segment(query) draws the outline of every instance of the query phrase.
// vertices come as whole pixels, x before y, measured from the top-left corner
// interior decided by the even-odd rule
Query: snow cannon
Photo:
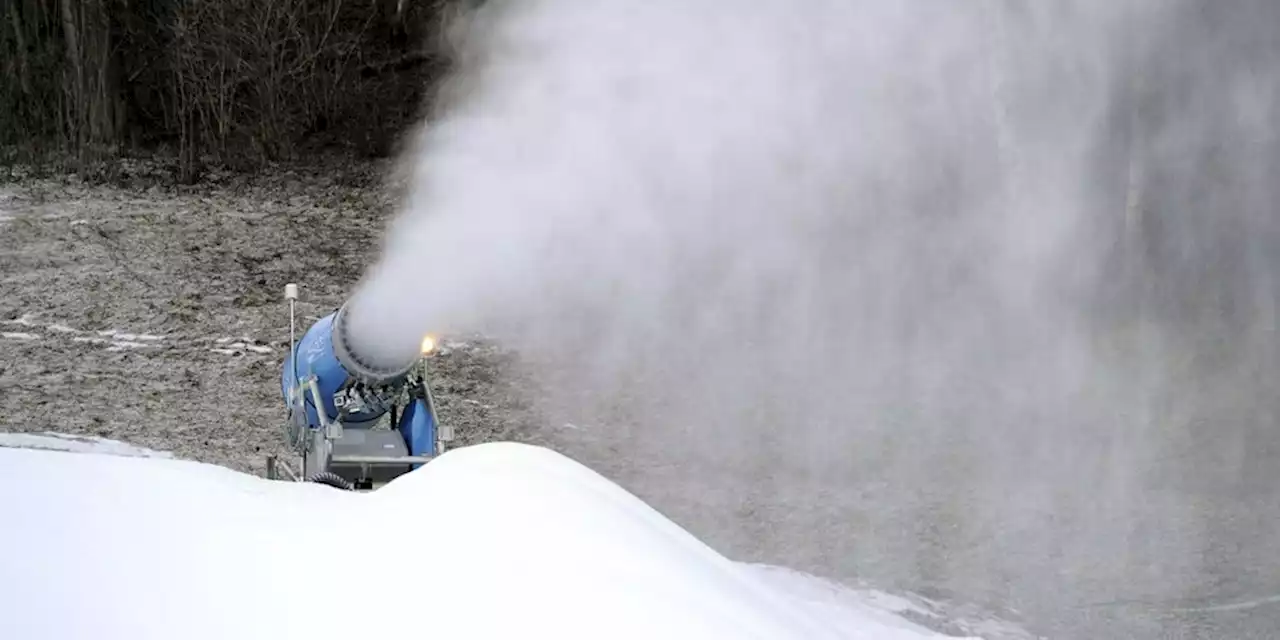
[[[424,335],[420,350],[406,355],[399,363],[376,362],[352,350],[345,321],[346,305],[313,323],[298,341],[295,330],[297,285],[286,285],[286,295],[290,308],[290,353],[282,365],[281,386],[287,417],[287,443],[298,458],[300,473],[273,457],[267,458],[267,476],[276,480],[287,474],[294,480],[318,482],[349,490],[371,490],[418,467],[444,452],[445,443],[453,440],[452,430],[440,424],[428,378],[428,363],[436,351],[437,338]]]

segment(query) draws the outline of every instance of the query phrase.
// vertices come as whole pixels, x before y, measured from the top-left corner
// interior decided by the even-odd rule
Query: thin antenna
[[[298,297],[298,286],[294,283],[288,283],[285,287],[285,297],[289,304],[290,346],[289,364],[292,370],[292,385],[289,391],[289,406],[288,415],[293,424],[297,425],[300,418],[295,412],[296,407],[301,407],[305,412],[305,404],[300,402],[301,398],[294,395],[303,393],[297,373],[296,316],[296,301]],[[305,447],[302,455],[300,468],[305,476],[306,468]],[[297,442],[291,442],[291,446],[296,446]],[[306,431],[300,430],[299,437]]]
[[[294,365],[294,372],[296,377],[296,310],[295,306],[298,295],[298,284],[290,283],[285,285],[285,297],[289,303],[290,340],[291,352],[291,359]]]

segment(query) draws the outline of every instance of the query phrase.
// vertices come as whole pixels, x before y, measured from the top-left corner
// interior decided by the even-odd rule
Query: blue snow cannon
[[[283,470],[296,480],[319,482],[350,490],[371,490],[417,468],[444,451],[445,442],[452,440],[452,430],[440,425],[427,376],[428,362],[435,352],[436,338],[424,335],[420,354],[396,366],[376,365],[352,352],[344,323],[345,306],[317,321],[296,342],[291,335],[291,351],[282,364],[281,391],[287,410],[287,440],[299,460],[301,474],[273,458],[268,458],[268,477],[279,478]],[[296,285],[286,286],[293,332]]]

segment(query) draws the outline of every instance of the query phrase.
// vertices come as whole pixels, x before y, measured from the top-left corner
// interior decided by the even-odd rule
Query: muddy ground
[[[377,249],[384,219],[390,214],[393,194],[382,179],[384,167],[370,164],[278,169],[251,176],[213,175],[208,183],[192,188],[171,186],[164,171],[146,163],[127,164],[115,185],[89,185],[67,176],[23,177],[0,186],[0,408],[5,430],[23,432],[52,431],[114,438],[251,473],[263,473],[267,454],[285,455],[278,365],[288,351],[289,323],[282,290],[288,281],[301,284],[300,329],[339,306]],[[443,420],[455,425],[459,445],[496,439],[541,442],[512,354],[490,343],[463,336],[452,339],[434,362],[436,392]]]

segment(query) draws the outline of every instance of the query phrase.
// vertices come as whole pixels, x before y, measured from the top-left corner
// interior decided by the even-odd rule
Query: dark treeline
[[[137,152],[165,150],[175,154],[184,180],[194,180],[209,161],[246,169],[265,161],[293,158],[302,151],[336,147],[374,156],[387,155],[398,134],[419,116],[425,93],[448,65],[447,52],[435,44],[452,12],[466,4],[460,0],[37,0],[0,0],[0,147],[6,149],[0,161],[39,159],[57,154],[83,164]]]

